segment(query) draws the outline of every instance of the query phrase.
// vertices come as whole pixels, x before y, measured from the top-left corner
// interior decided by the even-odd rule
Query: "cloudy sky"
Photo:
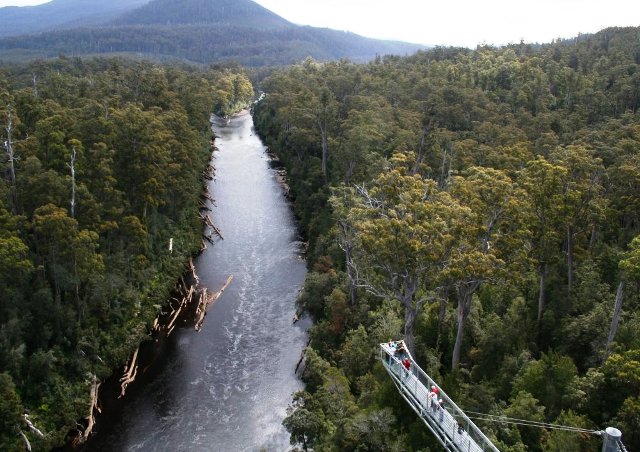
[[[484,43],[498,45],[517,42],[523,39],[527,42],[548,42],[557,37],[569,38],[581,33],[592,33],[609,26],[640,26],[640,0],[634,0],[482,0],[255,0],[260,4],[295,23],[346,30],[367,36],[384,39],[394,39],[430,45],[455,45],[471,47]],[[44,3],[37,0],[0,0],[0,6]]]

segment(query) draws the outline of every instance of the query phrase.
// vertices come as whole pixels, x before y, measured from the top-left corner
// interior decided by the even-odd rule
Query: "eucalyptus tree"
[[[452,368],[456,368],[459,364],[466,320],[471,310],[474,293],[486,282],[504,277],[508,261],[516,265],[525,258],[521,251],[527,234],[524,228],[523,219],[520,213],[523,209],[524,195],[508,175],[498,169],[473,167],[467,171],[466,176],[458,176],[453,179],[451,193],[459,203],[469,209],[470,214],[452,252],[448,265],[442,272],[443,276],[454,287],[457,298],[457,333],[452,358]]]
[[[528,200],[527,204],[529,212],[531,213],[530,224],[533,248],[532,253],[537,265],[539,285],[537,319],[541,321],[546,305],[546,283],[550,264],[556,261],[558,245],[563,240],[560,232],[562,223],[561,219],[563,202],[563,183],[568,172],[566,167],[552,164],[542,157],[538,158],[527,163],[527,167],[521,173],[518,181],[520,186],[526,191]]]
[[[396,154],[391,160],[390,168],[379,175],[373,182],[370,188],[358,186],[352,191],[354,204],[348,211],[345,221],[353,228],[355,244],[349,264],[351,268],[350,275],[357,285],[377,296],[396,300],[404,307],[404,326],[405,340],[410,350],[414,348],[414,325],[421,308],[433,295],[438,288],[440,272],[448,260],[455,241],[465,227],[465,223],[470,214],[469,209],[460,205],[447,193],[438,188],[436,182],[411,173],[413,162],[406,155]]]
[[[586,242],[592,241],[591,237],[598,223],[603,219],[606,206],[606,200],[602,195],[604,189],[602,183],[604,172],[604,167],[601,159],[597,158],[592,150],[578,145],[557,148],[551,152],[550,161],[567,169],[562,181],[561,214],[564,228],[566,232],[566,247],[567,281],[568,293],[571,294],[574,277],[574,255],[576,238],[581,235],[588,234]]]

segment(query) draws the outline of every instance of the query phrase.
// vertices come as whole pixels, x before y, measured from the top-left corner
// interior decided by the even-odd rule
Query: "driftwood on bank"
[[[199,304],[196,311],[196,317],[195,330],[199,331],[202,329],[207,311],[208,308],[215,303],[222,294],[231,283],[233,280],[233,275],[230,275],[220,290],[214,294],[210,295],[207,294],[207,290],[206,288],[202,291]]]
[[[207,180],[213,180],[215,175],[216,169],[212,164],[208,164],[206,168],[203,172],[203,178]]]
[[[211,231],[215,232],[218,237],[223,240],[224,240],[224,238],[220,230],[213,223],[209,215],[205,215],[201,213],[200,212],[200,217],[203,222],[207,226],[211,229],[205,236],[205,237],[209,242],[213,243],[212,238],[211,239],[212,234]]]
[[[134,382],[137,375],[138,366],[137,365],[137,358],[139,350],[139,346],[133,354],[128,365],[125,368],[124,375],[120,378],[121,388],[121,393],[119,398],[122,398],[125,394],[127,386],[131,383]]]
[[[19,433],[23,440],[25,444],[25,447],[28,452],[31,452],[32,450],[31,444],[30,443],[27,437],[21,429],[19,432]]]
[[[295,368],[295,369],[294,373],[297,374],[300,367],[304,360],[306,356],[306,352],[311,342],[311,339],[309,339],[306,345],[303,349],[299,360]]]
[[[167,336],[169,336],[173,331],[175,327],[175,323],[178,318],[185,307],[186,308],[190,304],[196,291],[195,286],[190,286],[189,290],[178,306],[171,314],[171,318],[169,323],[167,326]]]
[[[95,412],[100,413],[101,411],[99,404],[99,388],[101,384],[95,375],[93,375],[93,381],[92,386],[90,392],[90,404],[89,411],[87,419],[87,426],[84,431],[81,439],[84,443],[89,437],[93,430],[95,423]]]
[[[287,181],[287,173],[286,169],[275,169],[275,176],[276,180],[282,188],[285,198],[289,199],[291,198],[290,187]]]
[[[38,436],[42,438],[45,436],[31,421],[28,416],[29,415],[25,413],[23,417],[26,423],[29,428],[29,430]]]

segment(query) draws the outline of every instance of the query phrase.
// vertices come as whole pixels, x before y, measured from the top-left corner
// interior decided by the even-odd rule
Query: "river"
[[[89,445],[92,451],[286,451],[289,447],[289,436],[281,424],[293,393],[303,385],[295,375],[295,368],[306,339],[305,322],[292,325],[295,308],[294,303],[306,272],[292,212],[269,164],[264,145],[254,132],[251,115],[244,114],[229,121],[215,120],[216,145],[219,149],[213,162],[217,173],[209,188],[216,201],[210,216],[225,238],[208,247],[195,263],[201,284],[216,293],[230,274],[234,276],[233,282],[208,312],[202,331],[178,330],[174,332],[157,376],[127,400],[116,425],[104,428]]]

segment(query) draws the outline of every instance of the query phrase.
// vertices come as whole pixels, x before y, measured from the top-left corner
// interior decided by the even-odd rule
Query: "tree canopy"
[[[375,360],[375,346],[392,338],[408,340],[418,361],[464,409],[596,429],[620,425],[628,448],[637,448],[638,393],[630,378],[640,342],[639,294],[636,262],[640,224],[637,212],[640,136],[637,28],[611,28],[595,34],[533,46],[524,43],[497,48],[482,45],[476,49],[436,48],[407,57],[383,56],[363,66],[344,61],[319,64],[311,60],[273,74],[261,84],[267,96],[255,108],[256,128],[288,169],[295,210],[309,245],[310,274],[299,302],[317,321],[310,332],[314,361],[324,363],[306,375],[307,391],[293,404],[285,425],[292,431],[292,442],[322,450],[423,450],[434,445],[420,421],[410,413]],[[481,426],[502,450],[590,450],[593,440],[549,431],[481,422]],[[346,378],[353,401],[348,419],[323,405],[319,381],[339,374]],[[363,430],[378,418],[392,425],[392,432],[376,444],[374,436],[354,442],[355,418]],[[323,121],[322,111],[332,113]]]
[[[104,379],[121,366],[144,337],[183,271],[185,262],[200,248],[200,224],[198,220],[199,195],[202,189],[202,173],[211,158],[210,113],[228,115],[251,102],[254,90],[246,74],[222,68],[161,67],[150,63],[111,59],[63,59],[0,69],[0,150],[3,156],[3,178],[0,188],[0,383],[1,398],[0,450],[24,450],[23,433],[37,451],[57,446],[86,414],[89,404],[89,389],[94,379]],[[41,437],[27,427],[24,413],[45,436]],[[172,253],[167,252],[170,237],[174,244]]]

